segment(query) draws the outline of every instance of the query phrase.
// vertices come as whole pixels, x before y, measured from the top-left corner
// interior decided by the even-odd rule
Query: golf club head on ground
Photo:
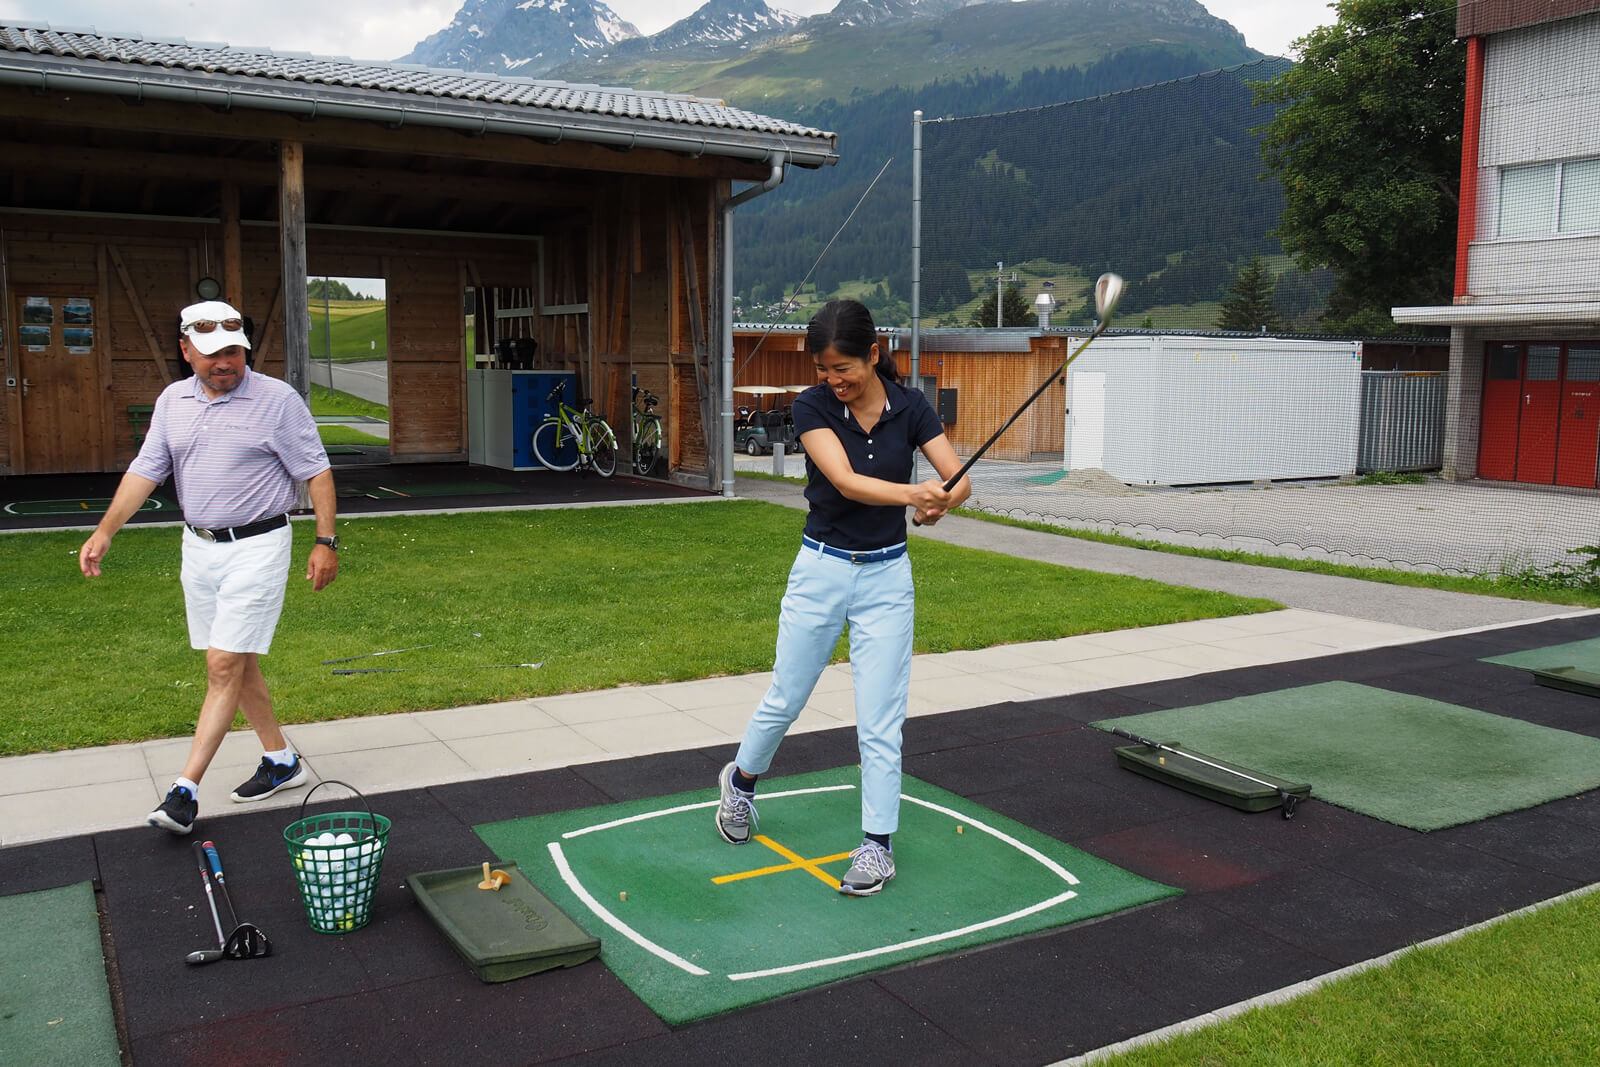
[[[1121,298],[1124,290],[1124,279],[1115,273],[1106,272],[1097,279],[1094,289],[1094,298],[1096,318],[1102,325],[1109,321]]]
[[[265,934],[254,925],[249,923],[240,923],[229,935],[222,950],[228,959],[246,959],[264,957],[271,954],[271,946]]]

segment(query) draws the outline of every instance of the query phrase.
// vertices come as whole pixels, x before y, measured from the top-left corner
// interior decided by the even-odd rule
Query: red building
[[[1600,104],[1600,0],[1479,0],[1458,5],[1457,35],[1469,44],[1455,293],[1451,306],[1394,308],[1395,321],[1408,325],[1445,325],[1451,329],[1449,424],[1445,443],[1444,476],[1590,488],[1600,485]]]

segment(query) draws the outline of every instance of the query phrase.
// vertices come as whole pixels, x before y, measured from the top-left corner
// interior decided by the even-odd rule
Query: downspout
[[[1469,250],[1476,235],[1480,138],[1483,94],[1485,37],[1472,37],[1467,40],[1466,76],[1461,165],[1458,199],[1458,234],[1455,265],[1454,302],[1463,303],[1468,295]]]
[[[764,182],[748,186],[728,199],[723,206],[722,247],[723,252],[721,318],[722,345],[721,402],[720,420],[721,430],[722,496],[729,498],[734,497],[734,428],[733,379],[735,373],[733,347],[733,243],[732,236],[733,212],[735,208],[778,187],[786,176],[787,153],[777,151],[772,158],[770,175]]]

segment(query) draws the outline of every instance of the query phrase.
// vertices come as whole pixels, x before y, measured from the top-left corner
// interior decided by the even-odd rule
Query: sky
[[[447,26],[461,5],[461,0],[343,0],[335,5],[322,0],[140,0],[132,5],[126,0],[0,0],[0,22],[94,28],[101,32],[134,31],[145,37],[174,37],[239,46],[264,46],[280,52],[299,52],[373,60],[392,60],[407,53],[423,38]],[[1326,0],[1200,0],[1204,7],[1239,30],[1251,47],[1270,55],[1291,55],[1291,41],[1336,18]],[[697,9],[704,0],[606,0],[611,9],[646,34],[655,33]],[[772,5],[806,16],[831,9],[838,0],[780,0]]]

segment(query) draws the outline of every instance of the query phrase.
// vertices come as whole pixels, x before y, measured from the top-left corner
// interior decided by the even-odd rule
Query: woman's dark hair
[[[870,311],[860,302],[850,299],[837,299],[828,302],[809,322],[806,339],[807,350],[815,356],[831,347],[840,354],[863,361],[871,360],[871,348],[878,341],[876,328]],[[881,348],[876,367],[879,376],[891,382],[899,379],[895,360]]]

